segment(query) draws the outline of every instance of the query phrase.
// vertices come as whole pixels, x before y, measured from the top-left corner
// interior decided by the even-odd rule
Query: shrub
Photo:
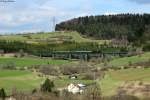
[[[61,72],[65,75],[70,75],[78,73],[78,69],[72,66],[62,66],[61,68]]]
[[[94,73],[89,72],[84,74],[83,75],[82,79],[85,80],[94,80],[95,76],[94,78]]]
[[[4,66],[3,64],[3,69],[8,69],[12,70],[15,69],[16,66],[14,62],[10,62],[6,63]]]
[[[33,89],[32,92],[32,94],[35,94],[37,91],[37,89]]]
[[[132,62],[130,60],[128,63],[129,66],[132,66]]]
[[[39,70],[40,72],[46,75],[52,75],[56,76],[59,75],[59,70],[55,67],[48,65],[44,66],[41,66]]]
[[[81,64],[72,65],[68,64],[70,65],[65,65],[64,67],[64,65],[60,67],[61,72],[65,75],[69,75],[76,74],[84,73],[90,71],[90,69],[93,67],[88,66],[90,65],[79,63]]]
[[[113,96],[109,99],[106,100],[141,100],[137,98],[137,97],[129,95],[115,95],[116,96]]]
[[[84,94],[85,98],[84,100],[101,100],[101,90],[99,85],[97,84],[93,84],[93,86],[91,86],[86,90]]]

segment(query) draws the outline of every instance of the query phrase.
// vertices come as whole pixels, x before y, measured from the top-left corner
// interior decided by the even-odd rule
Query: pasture
[[[4,88],[8,94],[10,94],[12,90],[12,89],[16,88],[18,90],[25,91],[29,92],[27,91],[31,91],[35,88],[39,88],[40,84],[43,84],[41,83],[45,80],[44,79],[39,77],[35,74],[28,71],[24,71],[10,70],[0,70],[0,88]]]
[[[115,58],[112,60],[108,62],[107,61],[107,65],[109,65],[113,67],[117,67],[126,66],[130,64],[130,63],[133,64],[140,62],[143,62],[150,61],[150,52],[145,52],[147,53],[144,53],[140,55],[128,57],[119,58]],[[104,63],[102,63],[98,64],[95,66],[100,67],[104,66]]]
[[[128,65],[129,63],[133,63],[142,62],[150,60],[150,52],[146,52],[148,53],[145,53],[139,56],[140,55],[135,56],[127,57],[115,59],[109,62],[109,64],[115,67]]]
[[[0,66],[13,64],[14,66],[19,67],[29,67],[35,65],[49,65],[47,64],[54,65],[59,65],[69,63],[72,61],[64,60],[54,60],[46,58],[45,59],[39,58],[25,57],[21,58],[9,57],[0,57]]]
[[[146,69],[126,69],[115,71],[110,71],[106,72],[106,74],[105,78],[100,81],[100,83],[103,95],[107,96],[114,95],[116,92],[117,88],[123,84],[125,82],[141,81],[144,82],[149,83],[150,81],[150,68]]]

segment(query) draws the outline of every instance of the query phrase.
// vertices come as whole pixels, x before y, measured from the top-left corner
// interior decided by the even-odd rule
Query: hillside
[[[21,50],[22,50],[27,53],[32,54],[39,55],[43,53],[48,53],[52,51],[108,51],[106,52],[118,51],[116,52],[123,50],[127,51],[127,49],[126,48],[118,47],[118,48],[110,46],[108,48],[107,44],[108,46],[111,42],[111,40],[97,40],[92,38],[88,38],[83,35],[81,35],[77,32],[68,32],[60,31],[60,32],[38,33],[19,34],[9,35],[1,35],[0,38],[0,52],[10,53],[13,52],[18,52]]]
[[[37,33],[23,34],[7,35],[2,35],[0,36],[0,40],[18,41],[20,41],[30,43],[42,43],[40,42],[49,43],[56,43],[71,42],[75,42],[79,43],[84,42],[95,42],[101,44],[105,43],[106,42],[110,42],[107,40],[95,40],[90,38],[84,37],[77,32],[52,32],[46,33],[40,32],[42,33]]]
[[[140,46],[143,44],[145,47],[145,49],[149,48],[150,32],[150,14],[145,14],[141,15],[137,14],[120,14],[116,15],[111,15],[93,16],[89,16],[81,17],[77,18],[62,22],[61,23],[56,25],[56,30],[60,31],[61,30],[77,31],[83,35],[90,36],[88,37],[93,37],[97,39],[118,39],[126,39],[130,42],[134,43],[137,47],[137,45]]]
[[[120,58],[116,58],[108,62],[107,63],[107,64],[102,63],[97,65],[99,67],[106,66],[104,67],[109,66],[116,68],[117,67],[130,66],[130,67],[133,66],[146,66],[147,64],[147,68],[149,65],[148,64],[150,63],[146,64],[145,63],[145,62],[149,62],[150,59],[150,52],[146,52],[140,55],[133,56]]]
[[[109,96],[107,95],[112,95],[116,94],[117,89],[125,83],[133,83],[139,82],[148,83],[150,82],[149,78],[150,74],[150,70],[149,68],[147,69],[127,69],[115,71],[108,71],[106,74],[105,78],[100,81],[100,82],[102,89],[103,95]],[[133,85],[131,84],[130,87],[131,89]],[[140,93],[142,93],[141,91]],[[148,94],[147,96],[149,96]],[[132,94],[133,96],[133,93]]]

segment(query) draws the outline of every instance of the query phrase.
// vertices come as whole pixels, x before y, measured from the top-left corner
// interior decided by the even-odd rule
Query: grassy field
[[[44,77],[42,78],[43,77],[38,77],[37,74],[27,71],[11,70],[0,70],[0,88],[4,88],[9,95],[14,87],[15,88],[18,90],[25,91],[29,92],[28,91],[32,92],[31,91],[35,88],[39,88],[42,83],[43,83],[45,79]],[[93,82],[92,80],[71,80],[66,76],[61,79],[55,79],[54,82],[56,88],[63,88],[67,86],[68,84],[73,83],[78,83],[89,84]]]
[[[114,80],[127,81],[141,81],[150,82],[150,69],[125,69],[127,70],[123,70],[115,71],[116,72],[112,71],[110,73],[111,75]]]
[[[130,61],[132,63],[142,62],[150,60],[150,52],[147,53],[145,53],[140,56],[138,56],[127,57],[116,59],[110,62],[111,65],[115,67],[116,66],[121,66],[128,65]]]
[[[79,33],[75,32],[52,32],[50,33],[43,33],[33,34],[17,35],[8,35],[0,36],[0,40],[10,40],[21,41],[25,41],[29,43],[36,43],[44,41],[47,42],[55,42],[53,43],[58,42],[67,41],[71,41],[80,42],[78,43],[83,42],[99,42],[97,43],[102,44],[106,42],[107,43],[110,41],[106,40],[96,40],[82,37]]]
[[[22,71],[16,70],[17,71],[9,70],[1,70],[0,73],[0,78],[11,77],[9,76],[13,77],[25,75],[31,73],[26,71]]]
[[[124,69],[126,70],[110,71],[106,72],[106,74],[105,78],[100,81],[100,85],[102,90],[103,95],[106,96],[114,95],[116,92],[117,88],[125,82],[127,81],[130,82],[137,81],[150,82],[150,69]],[[30,91],[35,88],[39,88],[40,85],[40,83],[41,85],[45,78],[41,78],[39,77],[35,74],[28,71],[20,71],[4,70],[0,70],[0,88],[4,88],[8,94],[9,93],[10,93],[12,89],[12,88],[16,88],[19,90],[26,91]],[[69,84],[70,83],[78,83],[89,84],[93,82],[92,80],[71,80],[66,76],[61,79],[58,79],[54,80],[55,87],[58,88],[63,88]]]
[[[30,91],[35,88],[39,88],[40,84],[45,80],[42,78],[37,77],[36,75],[30,72],[26,71],[22,71],[8,70],[0,70],[0,88],[4,88],[5,89],[7,93],[11,93],[11,92],[13,88],[17,88],[18,90],[25,91]]]
[[[108,65],[110,65],[114,67],[118,67],[122,66],[129,65],[129,63],[133,63],[132,64],[139,62],[149,61],[150,59],[150,52],[147,52],[145,53],[140,56],[139,55],[137,56],[126,57],[120,58],[115,59],[109,62],[108,61]],[[99,64],[96,66],[104,66],[104,64]]]
[[[117,92],[114,92],[117,90],[118,86],[119,86],[125,82],[127,81],[131,82],[129,81],[137,81],[150,82],[150,68],[148,69],[127,69],[115,71],[110,71],[106,72],[106,74],[105,78],[100,81],[100,83],[102,90],[103,95],[108,96],[113,95]]]
[[[57,60],[47,59],[33,58],[28,57],[22,58],[8,57],[0,57],[0,65],[14,64],[16,67],[28,67],[34,65],[48,65],[46,64],[55,65],[59,65],[69,63],[72,61],[64,60]]]

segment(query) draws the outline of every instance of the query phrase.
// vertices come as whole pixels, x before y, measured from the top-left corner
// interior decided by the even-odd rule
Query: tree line
[[[48,43],[37,43],[39,44],[33,43],[29,43],[17,41],[12,41],[0,40],[0,52],[3,53],[10,53],[14,52],[14,53],[22,51],[23,52],[24,52],[35,55],[39,55],[43,53],[49,53],[55,51],[85,51],[102,52],[123,52],[127,51],[127,48],[121,47],[116,47],[106,45],[108,44],[99,45],[98,43],[88,42],[90,43],[85,42],[81,43],[69,42],[61,43],[57,44],[57,43],[52,44]]]

